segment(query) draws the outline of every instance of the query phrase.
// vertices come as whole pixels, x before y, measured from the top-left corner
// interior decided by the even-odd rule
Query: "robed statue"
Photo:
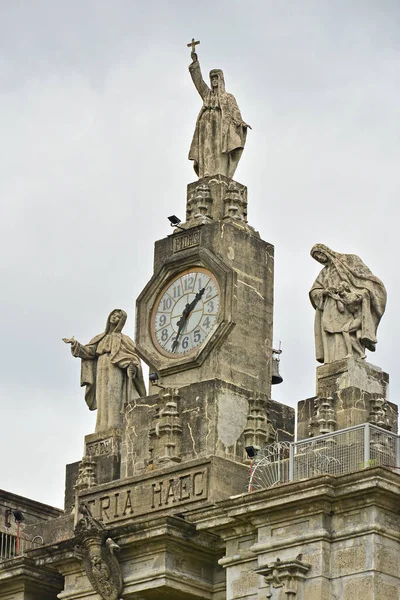
[[[71,351],[73,356],[81,359],[81,386],[85,386],[85,400],[90,410],[97,410],[96,432],[103,432],[109,429],[121,427],[123,410],[127,401],[136,398],[146,396],[146,391],[143,378],[141,364],[133,339],[121,333],[127,318],[126,312],[120,309],[115,309],[109,314],[104,332],[96,336],[86,345],[81,344],[73,338],[63,338],[63,342],[71,344]]]
[[[316,360],[322,363],[329,363],[346,358],[364,359],[366,349],[375,352],[377,327],[385,310],[386,302],[386,291],[383,284],[369,269],[358,256],[351,254],[341,254],[333,251],[323,244],[315,244],[311,251],[311,256],[324,266],[310,290],[310,299],[315,311],[315,334]]]
[[[198,116],[189,154],[189,160],[193,160],[194,169],[199,178],[220,174],[232,179],[245,145],[247,130],[250,126],[243,121],[238,105],[233,95],[226,92],[223,72],[219,69],[215,69],[210,72],[210,88],[203,79],[197,55],[194,51],[195,44],[200,42],[193,42],[187,45],[192,47],[191,56],[192,60],[189,69],[193,82],[203,101],[203,105]]]

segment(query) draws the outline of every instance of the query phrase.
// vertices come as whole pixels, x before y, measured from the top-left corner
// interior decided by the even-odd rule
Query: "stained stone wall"
[[[170,406],[166,418],[160,408],[160,400],[165,394],[162,389],[159,395],[141,399],[127,406],[125,413],[125,429],[122,445],[121,466],[121,477],[127,477],[145,472],[152,472],[159,467],[183,463],[189,460],[198,459],[213,455],[241,463],[247,459],[245,445],[257,445],[255,436],[263,433],[264,444],[275,440],[277,435],[282,439],[293,440],[294,420],[294,409],[273,401],[269,401],[266,395],[258,394],[256,397],[260,403],[260,413],[265,419],[261,424],[257,424],[257,434],[253,428],[251,409],[253,396],[249,391],[237,386],[217,380],[191,384],[179,389],[177,396],[171,395],[170,402],[177,404],[172,415]],[[158,448],[150,434],[155,428],[155,437],[159,444]]]
[[[276,600],[291,598],[298,600],[399,600],[400,578],[398,559],[400,548],[400,521],[398,513],[398,499],[400,492],[400,475],[390,470],[375,468],[336,478],[324,476],[245,495],[222,503],[214,509],[193,511],[185,517],[203,531],[218,531],[226,545],[225,557],[219,561],[226,570],[227,600],[269,598]]]

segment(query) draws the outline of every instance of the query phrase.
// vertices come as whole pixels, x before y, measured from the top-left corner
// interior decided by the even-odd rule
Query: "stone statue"
[[[194,51],[197,42],[193,41],[187,45],[192,47],[191,57],[193,62],[188,66],[191,76],[196,88],[203,100],[203,106],[198,116],[195,130],[189,153],[189,159],[194,161],[194,169],[199,178],[220,174],[232,179],[245,145],[247,130],[250,126],[244,122],[234,96],[226,92],[223,71],[216,68],[210,72],[210,89],[203,79],[197,55]]]
[[[315,244],[311,251],[311,256],[324,266],[313,285],[310,292],[310,300],[316,311],[315,320],[315,332],[316,360],[322,363],[329,363],[345,358],[351,357],[365,359],[365,350],[375,351],[377,328],[386,306],[386,291],[382,282],[375,276],[371,272],[358,256],[351,254],[341,254],[333,251],[323,244]]]
[[[90,410],[97,410],[96,433],[120,427],[122,423],[122,411],[125,403],[133,398],[142,397],[146,395],[141,366],[134,342],[127,336],[121,333],[127,318],[126,312],[120,309],[114,309],[108,317],[105,331],[95,337],[86,345],[81,344],[73,338],[63,338],[64,343],[71,343],[71,352],[73,356],[81,359],[81,386],[86,386],[85,399]]]

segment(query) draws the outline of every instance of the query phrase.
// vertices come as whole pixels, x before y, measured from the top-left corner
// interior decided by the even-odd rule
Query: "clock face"
[[[163,289],[155,302],[151,322],[151,332],[153,341],[158,351],[169,357],[178,357],[195,352],[210,336],[217,324],[220,302],[220,292],[218,282],[212,273],[203,267],[193,267],[177,275]]]

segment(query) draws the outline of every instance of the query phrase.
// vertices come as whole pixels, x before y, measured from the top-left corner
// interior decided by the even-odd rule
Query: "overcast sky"
[[[398,359],[400,284],[399,266],[400,60],[400,5],[398,0],[273,0],[154,1],[120,0],[2,0],[0,7],[0,113],[1,375],[0,487],[60,507],[63,503],[65,464],[82,458],[84,435],[94,431],[95,415],[87,410],[79,383],[80,365],[60,339],[72,335],[84,343],[103,330],[107,314],[119,306],[129,313],[125,333],[134,337],[135,299],[152,274],[153,241],[171,233],[166,217],[172,213],[185,217],[186,185],[196,179],[187,155],[201,101],[187,71],[191,53],[185,44],[193,37],[202,40],[197,52],[205,74],[212,68],[223,68],[227,91],[235,95],[245,121],[253,125],[235,179],[248,187],[249,221],[275,248],[275,341],[281,340],[283,384],[273,389],[275,399],[293,406],[316,391],[312,309],[307,294],[321,266],[308,255],[313,244],[321,241],[336,251],[358,254],[388,289],[388,305],[379,330],[377,352],[367,359],[391,374],[391,400],[396,402],[400,394]]]

